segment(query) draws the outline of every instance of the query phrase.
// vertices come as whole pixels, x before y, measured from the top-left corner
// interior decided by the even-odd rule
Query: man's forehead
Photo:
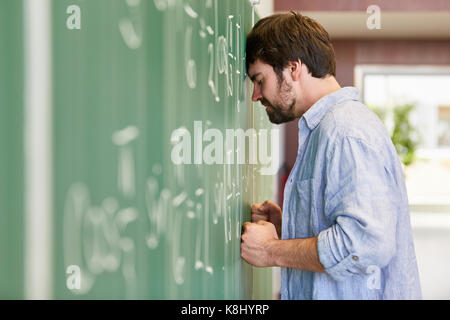
[[[250,79],[254,80],[257,76],[261,74],[261,75],[268,71],[267,70],[272,68],[270,65],[259,60],[254,61],[256,62],[250,64],[249,66],[248,75]]]

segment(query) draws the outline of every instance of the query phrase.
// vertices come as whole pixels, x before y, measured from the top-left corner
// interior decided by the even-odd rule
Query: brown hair
[[[335,76],[335,57],[333,48],[328,33],[319,23],[312,19],[292,11],[288,13],[276,14],[262,19],[257,22],[247,37],[246,48],[246,67],[247,73],[250,64],[254,63],[258,59],[272,66],[281,81],[282,77],[282,70],[287,66],[289,61],[297,61],[299,58],[308,68],[313,77],[322,78],[327,75],[331,75]]]

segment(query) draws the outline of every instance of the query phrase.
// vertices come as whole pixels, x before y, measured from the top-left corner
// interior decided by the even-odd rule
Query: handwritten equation
[[[183,285],[192,269],[211,277],[217,273],[217,268],[223,269],[225,265],[214,265],[210,238],[215,237],[216,228],[222,228],[224,238],[218,240],[226,247],[240,240],[243,196],[249,191],[255,168],[227,164],[214,171],[198,166],[193,167],[206,184],[187,185],[187,168],[170,164],[152,163],[152,174],[146,177],[144,185],[137,184],[136,159],[137,141],[142,138],[139,128],[133,124],[111,133],[110,143],[116,148],[117,166],[115,171],[117,196],[105,195],[101,202],[92,201],[92,192],[86,182],[80,181],[72,182],[67,191],[64,206],[63,231],[64,266],[77,265],[81,271],[81,288],[70,290],[76,294],[85,294],[93,289],[98,278],[104,274],[120,273],[125,285],[125,296],[129,299],[138,298],[137,252],[144,245],[150,254],[164,248],[169,258],[168,272],[172,281],[178,286]],[[239,110],[244,98],[244,74],[245,64],[242,41],[243,34],[241,17],[237,15],[219,16],[218,0],[208,0],[204,2],[205,17],[201,16],[190,0],[153,0],[154,7],[161,12],[167,12],[176,8],[182,9],[187,21],[183,39],[185,84],[193,91],[203,85],[216,103],[227,100]],[[121,38],[129,50],[139,50],[143,47],[145,39],[141,0],[123,0],[128,11],[118,20],[117,29]],[[201,58],[194,54],[193,44],[202,41],[207,49],[207,82],[199,84],[198,67]],[[160,182],[163,175],[173,178],[176,187],[172,188]],[[144,206],[131,206],[122,203],[137,203],[136,198],[143,193]],[[145,233],[136,235],[130,233],[139,225],[145,225]],[[219,22],[226,26],[224,34],[219,34]]]

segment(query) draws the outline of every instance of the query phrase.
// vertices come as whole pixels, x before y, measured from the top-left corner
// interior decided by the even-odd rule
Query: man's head
[[[265,107],[270,119],[274,123],[283,123],[299,117],[310,107],[314,94],[311,90],[312,84],[323,83],[314,80],[327,79],[331,77],[335,82],[335,62],[334,51],[328,34],[322,26],[312,19],[294,12],[283,14],[278,14],[267,17],[258,22],[247,37],[246,54],[246,67],[247,73],[255,85],[252,99],[256,101],[260,100]],[[330,84],[324,82],[325,86]]]

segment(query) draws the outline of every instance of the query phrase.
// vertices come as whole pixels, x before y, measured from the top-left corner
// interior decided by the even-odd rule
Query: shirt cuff
[[[336,260],[335,256],[332,251],[329,241],[329,233],[333,231],[329,228],[319,233],[318,238],[317,244],[319,259],[323,266],[327,274],[328,274],[334,279],[338,281],[342,281],[351,276],[357,274],[361,274],[360,262],[359,256],[352,254],[350,254],[340,261]]]

